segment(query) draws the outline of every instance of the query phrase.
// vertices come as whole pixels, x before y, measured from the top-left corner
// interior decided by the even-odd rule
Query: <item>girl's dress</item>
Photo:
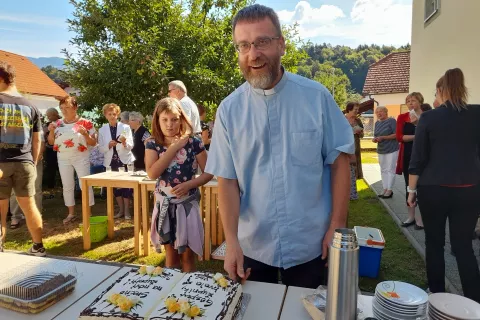
[[[196,188],[190,190],[188,195],[182,198],[178,199],[170,194],[170,189],[184,182],[194,179],[198,166],[195,156],[206,150],[201,140],[196,137],[191,137],[185,146],[179,150],[167,169],[162,174],[157,180],[155,195],[156,201],[152,215],[151,234],[151,241],[157,248],[159,244],[171,244],[181,255],[188,247],[195,253],[201,257],[203,253],[204,233],[203,224],[201,219],[199,206],[200,194]],[[149,141],[146,145],[146,149],[155,150],[160,158],[166,152],[167,148],[153,141]]]

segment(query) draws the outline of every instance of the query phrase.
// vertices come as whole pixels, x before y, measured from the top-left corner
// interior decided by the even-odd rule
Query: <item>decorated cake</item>
[[[214,274],[200,272],[186,274],[177,284],[169,294],[162,304],[161,303],[150,316],[150,320],[191,319],[195,318],[204,319],[233,319],[242,295],[242,289],[241,285],[227,279],[220,274],[212,275]]]
[[[137,270],[132,270],[123,275],[96,298],[80,315],[79,319],[85,320],[90,319],[126,319],[145,320],[156,319],[160,320],[167,319],[200,319],[205,320],[222,319],[229,320],[233,318],[241,301],[242,293],[242,286],[227,279],[221,274],[214,275],[209,273],[199,272],[185,274],[173,269],[148,267],[144,266]]]

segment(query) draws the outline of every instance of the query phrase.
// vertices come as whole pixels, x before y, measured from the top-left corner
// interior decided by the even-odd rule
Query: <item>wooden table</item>
[[[56,317],[66,309],[73,305],[86,294],[97,287],[107,279],[116,273],[121,268],[116,266],[111,266],[92,263],[35,257],[16,253],[0,253],[0,274],[6,273],[11,274],[13,269],[18,269],[23,265],[28,265],[28,267],[43,268],[58,266],[58,263],[64,264],[68,263],[74,265],[78,274],[78,278],[75,289],[71,294],[54,305],[36,315],[18,313],[4,308],[0,308],[0,320],[9,320],[13,319],[18,320],[28,319],[43,320],[52,319]],[[78,316],[70,319],[78,319]]]
[[[218,183],[215,179],[200,187],[201,197],[200,204],[202,219],[204,223],[205,240],[204,241],[204,260],[210,260],[212,243],[214,245],[219,245],[224,239],[223,230],[218,212]],[[151,213],[149,197],[149,192],[155,191],[156,180],[145,179],[139,182],[142,196],[142,222],[143,244],[143,255],[149,255],[150,251],[150,247],[149,243],[150,239],[150,226],[149,217]]]
[[[309,295],[314,291],[313,289],[290,286],[287,291],[282,310],[280,320],[311,320],[312,318],[306,310],[302,303],[301,298],[303,294]],[[373,315],[372,307],[373,296],[360,295],[359,300],[365,308],[364,312],[367,317],[372,317]]]
[[[108,236],[111,240],[114,236],[114,203],[113,188],[129,188],[133,189],[134,227],[134,251],[137,256],[140,254],[140,210],[141,194],[139,182],[143,180],[145,177],[137,176],[132,176],[127,172],[105,172],[87,176],[80,178],[82,185],[82,190],[88,190],[89,187],[94,186],[107,187],[107,210],[108,232]],[[83,231],[83,236],[84,250],[88,250],[91,248],[90,231],[90,222],[89,218],[91,213],[89,203],[89,192],[82,192],[82,209]]]
[[[149,192],[155,192],[156,180],[151,180],[147,178],[139,182],[140,185],[142,197],[141,205],[142,209],[141,211],[142,215],[142,223],[143,245],[143,254],[147,257],[150,253],[150,227],[149,216],[151,212],[150,209]],[[155,204],[155,198],[154,201]]]

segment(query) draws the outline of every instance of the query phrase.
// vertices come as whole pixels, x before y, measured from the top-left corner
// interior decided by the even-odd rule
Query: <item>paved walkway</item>
[[[423,230],[415,231],[413,227],[405,228],[400,227],[401,222],[406,220],[408,216],[408,212],[405,199],[405,186],[403,176],[396,175],[395,184],[393,190],[395,195],[390,199],[379,199],[383,204],[399,227],[421,256],[425,259],[425,239]],[[456,261],[455,257],[451,254],[450,237],[449,238],[448,221],[446,228],[445,251],[445,265],[447,285],[447,290],[454,293],[461,293],[461,285]],[[364,179],[377,194],[383,191],[381,179],[380,168],[379,164],[363,164]],[[473,244],[475,253],[480,264],[480,241],[474,239]]]

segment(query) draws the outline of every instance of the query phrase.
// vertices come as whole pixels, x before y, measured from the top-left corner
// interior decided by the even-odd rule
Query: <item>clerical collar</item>
[[[280,92],[282,90],[286,83],[288,79],[287,72],[285,71],[283,66],[281,66],[283,74],[281,79],[273,88],[266,90],[258,88],[256,88],[250,87],[254,90],[253,91],[264,96],[268,96],[273,95]]]

